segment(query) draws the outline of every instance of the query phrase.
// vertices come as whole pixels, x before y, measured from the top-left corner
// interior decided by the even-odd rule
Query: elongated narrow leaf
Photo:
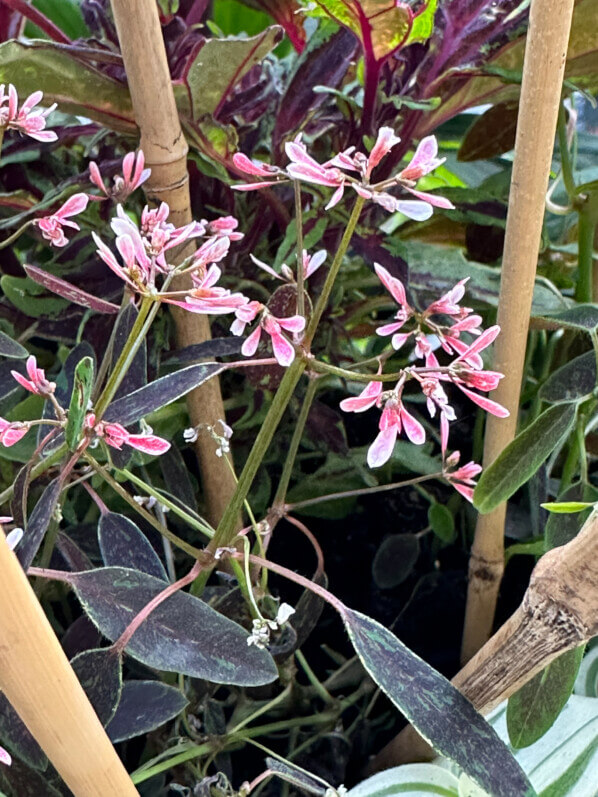
[[[177,716],[189,703],[179,689],[158,681],[129,681],[124,684],[119,705],[106,730],[111,740],[116,743],[150,732]]]
[[[540,389],[539,395],[542,400],[555,404],[559,403],[582,402],[591,396],[596,388],[596,360],[594,352],[586,352],[553,372]]]
[[[107,409],[104,417],[106,421],[117,422],[127,425],[139,420],[145,416],[185,395],[190,391],[226,369],[226,365],[215,363],[203,363],[185,368],[161,378],[113,402]]]
[[[120,566],[132,568],[165,581],[168,579],[165,569],[155,551],[147,539],[134,522],[125,516],[116,513],[108,512],[100,517],[98,525],[98,540],[103,561],[106,566]]]
[[[598,327],[598,304],[578,304],[573,307],[560,311],[546,314],[543,318],[550,321],[554,321],[556,325],[567,328],[581,330],[589,332],[596,330]]]
[[[147,343],[144,339],[136,353],[115,395],[116,400],[139,389],[147,384]],[[120,313],[116,321],[114,335],[114,342],[111,361],[114,367],[129,337],[138,315],[138,311],[134,304],[128,304]]]
[[[325,788],[321,781],[317,780],[301,769],[292,766],[291,762],[285,761],[281,761],[266,756],[265,763],[268,769],[273,772],[282,780],[295,786],[299,787],[302,793],[312,794],[318,797],[325,797]]]
[[[243,628],[217,612],[204,602],[185,592],[177,592],[157,607],[134,634],[125,651],[148,666],[161,670],[176,672],[218,683],[253,686],[272,682],[277,676],[276,668],[269,652],[247,645],[248,634]],[[165,589],[165,582],[154,577],[125,567],[107,567],[88,572],[73,574],[68,577],[86,612],[101,632],[112,641],[116,640],[135,616],[157,595]]]
[[[28,355],[28,351],[11,337],[0,331],[0,356],[16,359],[25,359]]]
[[[119,306],[113,303],[92,295],[56,276],[50,274],[39,268],[29,265],[25,265],[24,270],[31,279],[38,284],[43,286],[53,293],[75,304],[94,310],[99,313],[108,314],[116,314],[119,310]]]
[[[223,338],[216,338],[196,344],[191,345],[175,351],[167,355],[162,359],[162,363],[169,366],[178,365],[187,365],[198,362],[204,359],[239,354],[241,351],[245,338],[241,337],[232,336]]]
[[[555,448],[562,442],[574,424],[576,412],[575,404],[554,405],[546,410],[529,426],[515,438],[499,456],[482,474],[474,493],[474,504],[481,513],[489,512],[512,495],[520,487],[530,479]]]
[[[92,357],[85,357],[76,365],[73,388],[71,396],[65,435],[66,441],[70,450],[74,451],[80,439],[93,388],[94,372],[94,363]]]
[[[88,697],[98,717],[104,726],[112,719],[119,703],[123,686],[122,681],[122,666],[120,656],[109,648],[98,648],[81,652],[71,660],[71,665]]]
[[[435,750],[460,766],[469,777],[495,797],[531,797],[536,794],[524,772],[492,728],[467,699],[447,680],[407,648],[384,626],[364,615],[344,607],[342,612],[343,620],[353,644],[364,666],[377,684]]]
[[[46,488],[31,514],[28,520],[23,537],[16,549],[16,554],[25,572],[30,567],[36,555],[43,540],[59,500],[62,485],[58,479],[54,479]]]
[[[581,647],[565,652],[529,681],[509,699],[507,710],[507,726],[511,745],[517,749],[530,746],[544,735],[554,723],[564,707],[572,692],[586,645]]]
[[[47,766],[47,758],[38,744],[4,694],[0,691],[0,739],[4,747],[32,768],[43,771]]]

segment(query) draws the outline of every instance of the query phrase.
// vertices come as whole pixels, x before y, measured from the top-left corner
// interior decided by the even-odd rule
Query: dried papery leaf
[[[95,711],[104,726],[112,719],[119,703],[123,686],[122,681],[122,666],[120,656],[109,648],[99,648],[82,652],[71,660],[71,664]]]
[[[365,668],[382,690],[437,752],[455,762],[478,784],[495,797],[534,797],[535,793],[525,774],[508,749],[492,728],[467,699],[447,680],[407,648],[384,626],[360,613],[344,607],[341,614],[352,642]]]
[[[20,359],[25,359],[28,355],[28,351],[15,340],[5,333],[0,331],[0,356],[9,358]]]
[[[248,634],[243,628],[217,612],[202,601],[187,593],[179,591],[160,604],[148,617],[133,636],[126,649],[127,653],[148,666],[161,670],[180,673],[214,682],[248,686],[254,686],[272,682],[278,676],[272,657],[266,651],[247,644]],[[121,567],[107,567],[88,572],[69,575],[68,579],[87,613],[103,634],[114,642],[139,612],[166,587],[164,581],[132,569]]]
[[[42,543],[58,503],[62,487],[61,483],[57,477],[45,489],[30,515],[21,541],[16,548],[16,553],[20,563],[25,571],[30,567]]]
[[[120,566],[132,568],[165,581],[169,580],[163,565],[154,549],[135,523],[124,515],[109,512],[100,516],[98,527],[98,540],[103,561],[106,566]]]
[[[539,396],[542,400],[552,404],[565,403],[580,403],[591,397],[596,387],[596,358],[594,352],[590,351],[567,363],[552,373],[540,388]]]
[[[145,416],[185,395],[192,390],[226,369],[226,365],[215,363],[203,363],[185,368],[160,378],[149,384],[115,401],[107,409],[103,419],[110,422],[116,422],[127,425],[139,420]]]
[[[26,764],[36,770],[42,771],[46,769],[48,761],[46,756],[6,697],[0,691],[0,738],[3,744],[12,754],[20,759]]]
[[[33,281],[72,303],[91,309],[99,313],[108,314],[114,314],[119,312],[119,306],[113,303],[92,295],[58,277],[51,274],[37,267],[25,264],[24,269],[26,273]]]
[[[179,689],[158,681],[129,681],[124,683],[118,707],[106,729],[110,738],[114,743],[126,740],[154,730],[175,717],[188,705],[188,701]]]
[[[483,472],[474,493],[474,504],[479,511],[484,514],[489,512],[506,500],[534,474],[551,453],[567,436],[575,421],[577,407],[573,404],[558,404],[544,411],[535,421],[523,430]]]

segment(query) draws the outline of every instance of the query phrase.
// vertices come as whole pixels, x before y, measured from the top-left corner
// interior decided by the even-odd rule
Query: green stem
[[[325,687],[316,676],[300,649],[295,651],[295,656],[312,686],[316,692],[327,705],[333,705],[337,702],[330,694]]]
[[[563,183],[569,197],[570,202],[574,202],[576,198],[576,189],[568,145],[567,138],[567,128],[564,102],[561,99],[558,115],[558,124],[557,129],[561,161],[563,179]]]
[[[303,269],[303,226],[302,211],[301,186],[300,181],[294,180],[294,187],[295,209],[296,237],[296,245],[297,305],[297,313],[305,317],[304,267]]]
[[[300,413],[295,426],[288,453],[285,460],[282,473],[273,504],[275,506],[283,504],[285,500],[297,454],[311,406],[317,390],[317,379],[310,379],[303,401]]]
[[[159,303],[146,296],[142,302],[136,319],[128,338],[108,379],[105,387],[97,401],[95,407],[96,420],[100,420],[103,414],[113,398],[129,368],[151,325],[159,308]]]
[[[6,239],[0,242],[0,250],[5,248],[11,244],[18,239],[21,235],[32,222],[31,220],[28,220],[11,235]]]
[[[349,381],[363,383],[367,383],[375,381],[384,382],[396,382],[404,375],[404,371],[384,374],[362,374],[323,362],[312,358],[309,362],[309,368],[319,373],[336,375]]]
[[[575,294],[576,302],[593,302],[593,259],[594,235],[598,218],[592,207],[595,203],[590,199],[578,210],[578,279]]]

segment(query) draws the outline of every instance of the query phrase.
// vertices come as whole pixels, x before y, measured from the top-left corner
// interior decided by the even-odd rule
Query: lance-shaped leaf
[[[542,400],[553,404],[574,402],[579,403],[590,397],[596,389],[596,357],[593,350],[577,357],[552,373],[540,389],[539,396]]]
[[[104,419],[110,422],[117,422],[126,426],[185,395],[190,391],[226,369],[226,365],[215,363],[204,363],[191,366],[167,375],[115,401],[107,408]]]
[[[8,335],[0,331],[0,356],[16,359],[23,359],[28,357],[28,351],[16,341]]]
[[[511,745],[517,749],[527,747],[542,737],[554,723],[563,709],[572,692],[585,649],[585,644],[580,647],[565,652],[529,681],[509,699],[507,709],[507,726]]]
[[[204,43],[186,69],[183,80],[188,92],[188,100],[193,120],[198,120],[207,113],[217,118],[219,111],[235,86],[252,67],[261,62],[270,51],[282,40],[283,32],[279,26],[272,26],[256,36],[245,38],[210,39]]]
[[[26,525],[23,537],[16,549],[16,554],[25,572],[30,567],[36,555],[43,540],[59,501],[62,485],[58,478],[52,481],[45,489],[32,512]]]
[[[115,513],[109,512],[100,516],[98,527],[98,542],[105,566],[120,566],[129,567],[168,582],[167,574],[157,554],[147,539],[134,522],[125,516]]]
[[[247,644],[248,634],[244,629],[190,594],[179,591],[157,606],[135,633],[126,648],[127,653],[148,666],[161,670],[180,673],[214,682],[246,686],[256,686],[272,682],[278,675],[270,653]],[[132,569],[121,567],[107,567],[84,573],[69,574],[68,578],[89,617],[108,639],[115,641],[139,612],[166,587],[164,581]]]
[[[31,279],[38,284],[43,286],[52,292],[73,303],[96,311],[105,314],[116,314],[119,310],[119,306],[113,303],[92,295],[69,283],[56,276],[50,274],[42,269],[29,265],[25,265],[24,270]]]
[[[598,305],[594,304],[578,304],[570,308],[564,310],[543,315],[541,319],[554,322],[555,326],[584,331],[590,333],[598,329]]]
[[[302,7],[298,0],[241,0],[244,4],[256,9],[265,11],[280,25],[284,28],[284,30],[296,51],[301,53],[305,45],[306,34],[302,24],[301,13]]]
[[[134,134],[136,129],[129,92],[125,86],[85,63],[81,58],[75,58],[64,48],[47,41],[8,41],[0,45],[0,83],[13,83],[22,97],[39,90],[44,92],[44,104],[58,103],[61,111],[90,118],[120,132]]]
[[[240,354],[245,338],[241,337],[232,336],[223,338],[216,338],[199,343],[190,345],[175,351],[163,357],[162,364],[171,367],[175,365],[188,365],[209,358],[219,357]]]
[[[47,766],[47,760],[46,756],[4,694],[0,691],[0,738],[4,747],[32,768],[43,771]]]
[[[506,500],[520,487],[534,475],[540,466],[557,446],[563,441],[574,424],[576,413],[576,406],[572,404],[558,404],[546,410],[531,424],[517,436],[482,474],[474,493],[474,504],[481,513],[487,513]]]
[[[106,728],[108,735],[114,743],[126,740],[149,732],[159,727],[175,717],[185,708],[188,702],[179,689],[158,681],[129,681],[124,684],[119,704],[114,715]]]
[[[343,607],[341,614],[352,642],[365,668],[382,690],[437,752],[459,765],[475,782],[495,797],[531,797],[535,792],[522,769],[493,729],[466,698],[446,679],[408,649],[386,628],[367,616]]]
[[[67,444],[70,450],[74,451],[80,439],[93,388],[94,370],[94,363],[92,357],[85,357],[76,365],[73,388],[69,408],[65,436]]]
[[[122,665],[120,656],[110,648],[98,648],[81,652],[71,660],[71,665],[90,701],[98,717],[104,726],[112,719],[119,703],[123,687],[122,682]]]

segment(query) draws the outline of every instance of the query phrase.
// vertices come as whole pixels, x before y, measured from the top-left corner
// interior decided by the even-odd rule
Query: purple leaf
[[[119,306],[98,297],[92,295],[69,283],[37,267],[25,264],[24,269],[28,276],[35,282],[43,286],[52,292],[78,305],[94,310],[99,313],[112,314],[119,313]]]
[[[31,514],[26,525],[24,535],[16,550],[16,554],[25,572],[30,567],[39,549],[58,503],[62,487],[61,483],[57,477],[46,487]]]
[[[7,747],[11,753],[33,768],[42,771],[47,767],[47,758],[4,694],[0,692],[0,736],[3,745]]]
[[[179,689],[158,681],[128,681],[123,686],[121,699],[117,709],[106,730],[111,740],[115,743],[129,739],[149,732],[159,727],[175,717],[188,705],[188,701]]]
[[[122,666],[120,656],[110,648],[101,648],[81,652],[71,660],[71,665],[102,724],[106,726],[113,717],[119,703],[123,687],[122,682]]]
[[[147,539],[134,522],[125,516],[116,513],[108,512],[100,517],[98,525],[98,540],[103,561],[106,566],[120,566],[129,567],[168,582],[168,576],[157,554]]]

